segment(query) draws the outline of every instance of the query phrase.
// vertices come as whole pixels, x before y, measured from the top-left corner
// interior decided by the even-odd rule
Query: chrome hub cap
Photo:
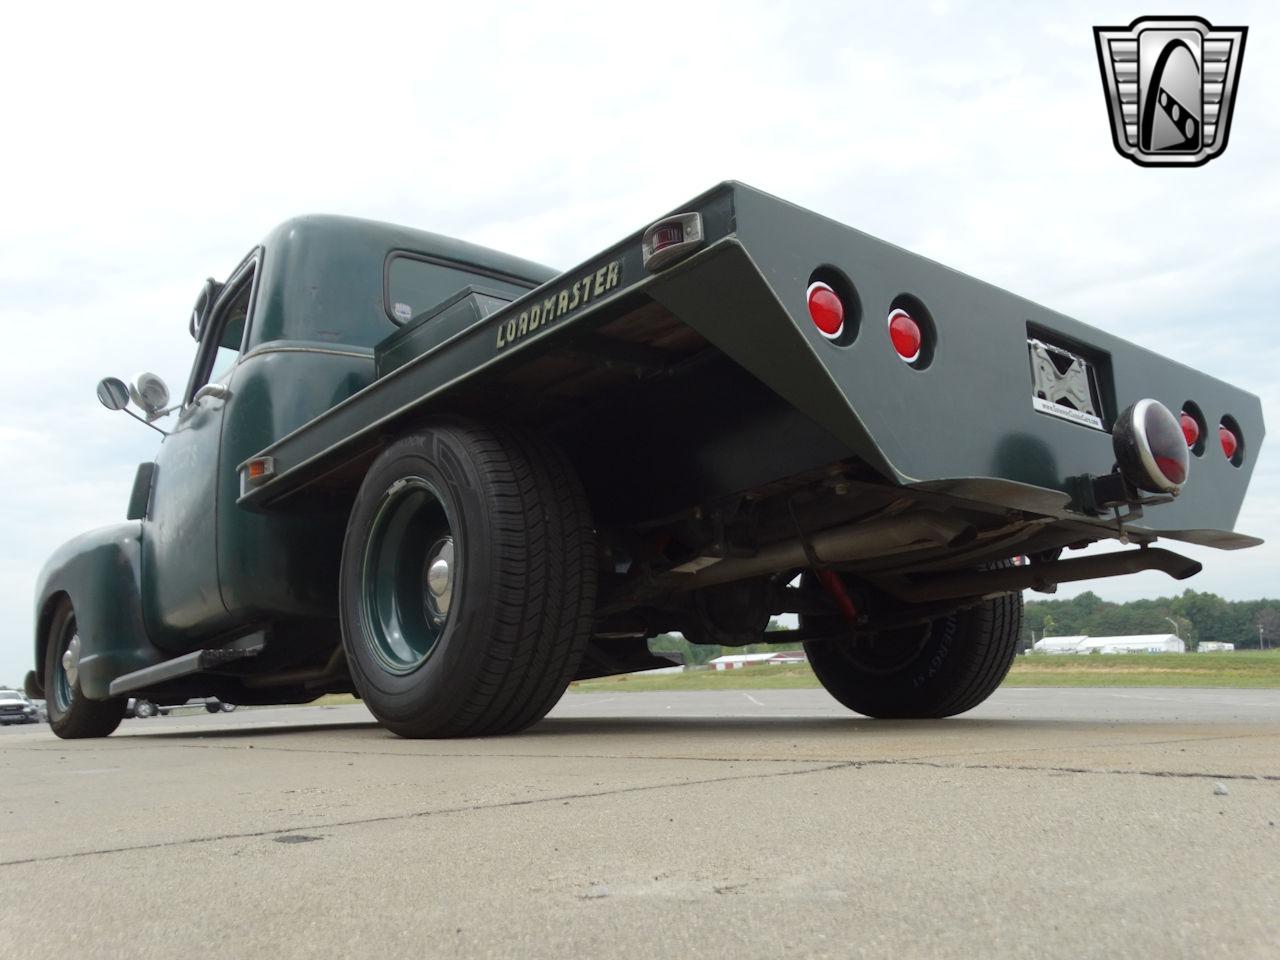
[[[428,612],[434,620],[441,621],[447,617],[449,611],[453,586],[454,544],[451,537],[446,537],[437,542],[431,549],[426,571],[427,599]]]
[[[80,651],[80,642],[77,634],[71,638],[67,648],[62,655],[62,664],[69,686],[74,688],[78,680],[78,662]]]

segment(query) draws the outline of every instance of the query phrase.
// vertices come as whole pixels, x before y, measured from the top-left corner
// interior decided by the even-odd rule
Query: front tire
[[[516,732],[540,720],[564,693],[589,641],[596,590],[594,536],[585,495],[571,466],[559,451],[523,432],[452,420],[430,425],[391,444],[372,465],[360,489],[344,541],[340,592],[344,646],[355,687],[375,717],[393,732],[405,737],[452,737]]]
[[[74,610],[70,602],[65,599],[53,615],[47,644],[44,672],[49,722],[54,733],[64,739],[104,737],[113,732],[123,719],[127,702],[124,697],[100,701],[88,699],[81,690],[78,676],[79,638]]]
[[[1003,595],[925,623],[868,636],[850,635],[837,616],[801,616],[801,626],[832,637],[803,644],[813,670],[826,690],[849,709],[873,718],[944,718],[965,712],[985,701],[1004,679],[1015,657],[1021,625],[1023,605],[1021,593]]]

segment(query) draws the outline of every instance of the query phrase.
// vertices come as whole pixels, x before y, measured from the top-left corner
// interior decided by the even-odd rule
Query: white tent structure
[[[1045,637],[1035,642],[1033,646],[1033,652],[1051,654],[1071,654],[1080,652],[1079,645],[1089,638],[1081,634],[1080,636],[1067,636]]]
[[[1095,652],[1105,654],[1140,653],[1185,653],[1185,643],[1174,634],[1146,635],[1102,637],[1079,636],[1057,637],[1048,637],[1036,642],[1033,649],[1037,652],[1056,654],[1091,654]]]
[[[716,670],[737,669],[748,666],[763,665],[777,665],[808,662],[803,651],[789,651],[724,655],[709,661],[708,665]]]
[[[1091,653],[1096,650],[1104,654],[1137,653],[1185,653],[1185,643],[1174,634],[1146,635],[1107,637],[1089,637],[1085,641],[1080,652]]]

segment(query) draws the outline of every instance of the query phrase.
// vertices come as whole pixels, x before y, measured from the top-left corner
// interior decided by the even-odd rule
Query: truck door
[[[229,627],[231,619],[221,596],[217,558],[216,525],[219,454],[224,407],[230,395],[235,364],[241,350],[252,311],[257,259],[248,259],[228,282],[200,333],[198,350],[175,427],[160,448],[143,537],[143,607],[148,634],[159,645],[178,650],[196,645],[200,640]]]

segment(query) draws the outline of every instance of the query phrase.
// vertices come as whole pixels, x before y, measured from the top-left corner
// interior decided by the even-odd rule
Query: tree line
[[[654,654],[673,653],[681,655],[686,665],[695,666],[703,665],[723,655],[748,653],[775,652],[800,648],[801,644],[797,642],[775,644],[761,643],[731,648],[714,645],[691,643],[680,634],[674,633],[667,633],[649,640],[649,648]],[[784,625],[775,618],[770,621],[767,632],[772,632],[787,629]]]
[[[1115,603],[1103,600],[1091,591],[1064,600],[1030,600],[1026,603],[1023,623],[1024,647],[1045,636],[1087,635],[1092,637],[1177,633],[1193,651],[1200,642],[1225,642],[1234,644],[1236,649],[1265,647],[1269,649],[1280,647],[1280,600],[1258,600],[1228,601],[1215,594],[1187,589],[1180,596]]]
[[[1179,596],[1117,603],[1103,600],[1090,590],[1071,599],[1026,601],[1020,650],[1045,636],[1066,636],[1085,635],[1095,637],[1176,633],[1186,642],[1188,650],[1194,650],[1200,642],[1227,642],[1239,649],[1280,649],[1280,600],[1228,601],[1213,593],[1186,590]],[[727,653],[767,652],[799,647],[799,643],[770,644],[762,643],[740,648],[692,644],[679,634],[665,634],[650,641],[650,649],[655,653],[671,652],[683,655],[685,664],[700,665]],[[786,629],[776,620],[772,620],[768,630]]]

